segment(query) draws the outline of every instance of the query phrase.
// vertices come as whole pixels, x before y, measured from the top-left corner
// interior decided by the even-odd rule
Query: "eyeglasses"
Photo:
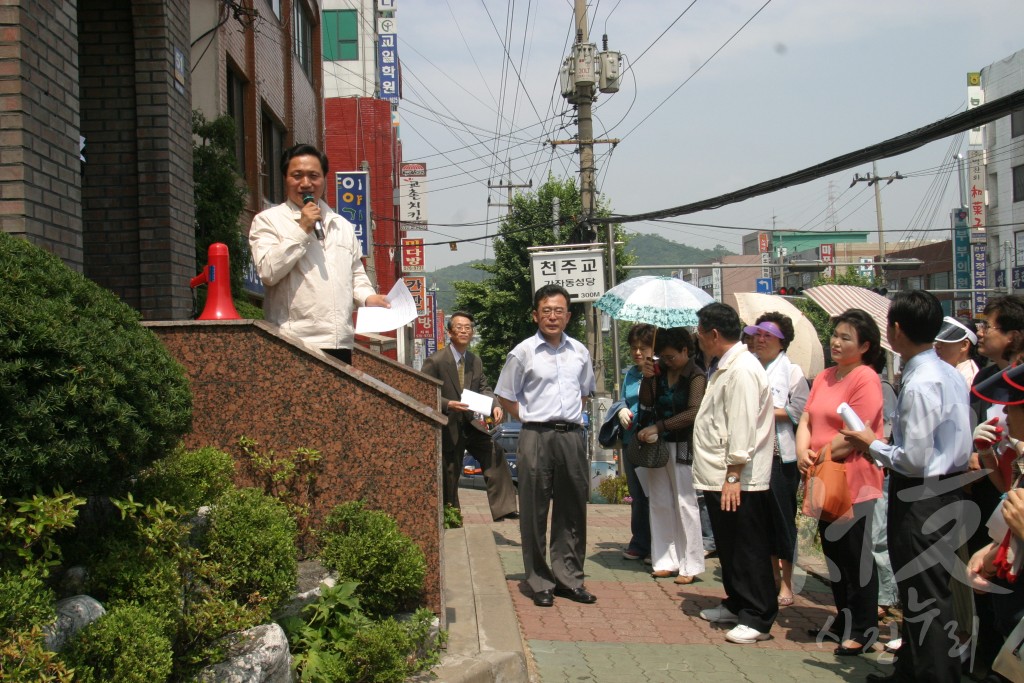
[[[542,308],[544,309],[539,309],[539,313],[544,316],[555,316],[560,317],[566,314],[567,309],[563,308]]]
[[[473,331],[473,325],[454,325],[450,328],[454,331]]]
[[[1002,328],[1000,328],[986,321],[980,321],[976,323],[976,327],[978,331],[986,331],[993,330],[1003,332]]]

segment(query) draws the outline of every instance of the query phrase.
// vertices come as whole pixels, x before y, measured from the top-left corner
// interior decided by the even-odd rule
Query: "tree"
[[[481,358],[488,376],[496,380],[510,350],[522,340],[537,331],[531,315],[534,290],[531,284],[529,247],[582,242],[577,217],[581,215],[581,201],[575,179],[560,180],[551,176],[534,192],[523,193],[513,197],[509,212],[502,222],[498,236],[494,241],[494,263],[473,266],[489,274],[482,282],[457,281],[453,283],[457,292],[456,309],[469,311],[476,319],[478,334],[475,350]],[[571,304],[572,319],[566,331],[571,336],[582,340],[584,332],[583,304]],[[616,280],[625,278],[624,267],[632,261],[621,246],[616,246]],[[559,197],[561,221],[556,237],[551,225],[552,199]],[[614,225],[614,234],[617,242],[626,240],[620,225]],[[599,203],[597,215],[608,216],[607,208]]]
[[[200,272],[207,262],[209,245],[217,242],[227,244],[230,261],[231,289],[234,300],[241,301],[243,293],[243,273],[250,259],[247,241],[238,223],[245,204],[247,192],[243,179],[236,170],[237,163],[235,155],[235,123],[232,117],[225,115],[208,122],[200,111],[192,111],[192,126],[194,138],[193,150],[196,252],[196,273]]]

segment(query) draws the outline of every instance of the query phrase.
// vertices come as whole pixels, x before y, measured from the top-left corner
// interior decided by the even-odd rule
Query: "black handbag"
[[[634,467],[657,468],[663,467],[669,462],[669,449],[668,444],[664,439],[659,437],[655,443],[643,443],[635,435],[626,447],[625,452],[626,457]]]

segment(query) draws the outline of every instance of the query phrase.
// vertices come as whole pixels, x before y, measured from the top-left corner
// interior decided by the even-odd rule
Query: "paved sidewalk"
[[[707,570],[693,585],[677,586],[669,579],[652,579],[649,566],[622,558],[621,551],[629,536],[629,506],[593,504],[588,507],[588,554],[585,566],[587,588],[598,597],[597,603],[585,606],[557,597],[553,608],[536,608],[524,580],[517,521],[491,522],[484,491],[462,488],[459,492],[470,555],[476,537],[478,547],[495,548],[522,638],[529,680],[533,682],[548,683],[591,681],[600,683],[627,680],[658,681],[692,681],[696,672],[701,681],[739,681],[785,683],[792,681],[860,681],[870,672],[889,673],[891,656],[880,651],[862,657],[835,657],[831,640],[820,644],[807,634],[808,628],[821,628],[833,610],[829,589],[817,579],[800,572],[803,581],[793,606],[782,608],[770,640],[751,645],[735,645],[723,640],[726,630],[706,623],[697,616],[701,609],[718,604],[724,595],[718,562],[711,557]],[[498,583],[502,578],[474,577],[476,584]],[[495,545],[480,531],[490,530]],[[891,634],[882,632],[880,640],[887,641]],[[488,600],[478,601],[486,613]]]

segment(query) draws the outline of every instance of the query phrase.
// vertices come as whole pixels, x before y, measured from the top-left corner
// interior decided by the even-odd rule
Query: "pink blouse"
[[[836,379],[837,365],[829,368],[818,374],[814,381],[805,407],[810,435],[809,448],[817,452],[827,443],[831,442],[840,429],[845,428],[842,418],[835,410],[843,402],[847,402],[867,426],[873,429],[879,439],[883,434],[883,398],[879,376],[871,366],[860,365],[840,380]],[[853,503],[880,498],[883,481],[883,472],[870,458],[858,452],[853,452],[845,459],[847,482]]]

